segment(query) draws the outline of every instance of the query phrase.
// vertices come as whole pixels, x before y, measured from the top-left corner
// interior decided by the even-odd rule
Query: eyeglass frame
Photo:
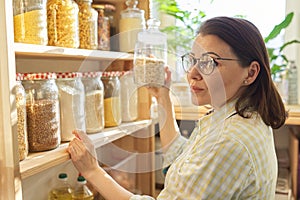
[[[227,58],[221,57],[217,54],[213,52],[207,52],[201,55],[203,57],[197,58],[190,52],[181,56],[182,66],[185,72],[188,73],[191,71],[192,67],[196,65],[197,64],[197,69],[199,69],[201,73],[205,74],[206,75],[210,75],[218,65],[219,63],[215,61],[218,60],[235,61],[242,61],[239,59],[231,58]],[[204,56],[207,56],[212,60],[208,61],[204,61],[207,62],[206,67],[208,63],[212,61],[213,62],[213,66],[211,71],[209,73],[203,72],[203,70],[199,67],[198,66],[200,64],[198,64]],[[184,59],[186,56],[190,56],[193,60],[193,64],[194,63],[191,67],[190,66],[188,71],[184,66]],[[208,54],[212,54],[217,56],[219,57],[213,57]]]

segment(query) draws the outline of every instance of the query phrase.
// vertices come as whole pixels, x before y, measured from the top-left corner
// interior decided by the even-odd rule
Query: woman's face
[[[211,74],[207,75],[202,74],[196,67],[196,64],[187,75],[190,88],[192,96],[192,100],[193,104],[197,105],[201,105],[210,104],[215,107],[220,107],[229,100],[237,97],[239,92],[248,73],[247,68],[242,68],[239,62],[235,60],[214,60],[219,64],[214,69],[214,70]],[[216,57],[238,59],[236,55],[232,51],[229,45],[222,40],[218,37],[214,35],[206,35],[204,36],[198,35],[194,43],[192,48],[192,52],[196,58],[200,58],[202,54],[209,52],[214,52],[209,54],[213,58],[218,58]]]

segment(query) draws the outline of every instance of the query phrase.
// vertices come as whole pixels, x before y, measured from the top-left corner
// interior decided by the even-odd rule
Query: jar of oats
[[[84,86],[85,92],[85,99],[86,127],[86,131],[88,134],[92,133],[96,133],[102,131],[104,128],[104,105],[103,98],[104,90],[102,82],[100,78],[102,73],[100,72],[82,72],[82,82]]]
[[[55,74],[57,75],[56,83],[58,87],[59,93],[60,112],[61,130],[61,141],[70,141],[74,138],[74,134],[72,134],[72,130],[79,129],[86,131],[85,118],[85,106],[84,104],[85,100],[85,96],[84,87],[81,80],[81,72],[59,72]]]
[[[13,0],[14,30],[14,40],[15,42],[35,44],[42,45],[47,45],[48,41],[47,28],[47,19],[46,0]]]
[[[135,81],[138,86],[144,86],[159,87],[164,85],[165,77],[164,67],[166,66],[167,58],[167,38],[166,34],[159,31],[160,21],[154,19],[150,19],[147,21],[148,29],[138,33],[138,40],[135,47],[134,58],[134,73]]]
[[[26,114],[26,97],[24,88],[21,83],[22,77],[21,73],[17,73],[16,76],[16,84],[14,88],[14,92],[16,105],[17,117],[17,131],[18,145],[19,161],[23,160],[27,157],[28,153],[28,140],[27,133]]]
[[[26,95],[26,103],[27,125],[28,136],[29,152],[35,152],[49,150],[53,149],[59,146],[61,140],[60,129],[60,112],[58,90],[56,83],[55,84],[56,74],[54,73],[24,73],[23,76],[22,84],[24,87]]]
[[[122,113],[121,106],[121,97],[120,78],[119,80],[120,73],[118,72],[104,72],[101,78],[102,81],[104,86],[104,105],[105,127],[112,127],[120,125],[122,121],[122,116],[121,111]]]
[[[78,5],[79,9],[79,32],[80,44],[80,48],[85,49],[97,49],[98,45],[98,12],[91,6],[92,0],[77,0]]]
[[[47,0],[47,16],[48,38],[48,46],[57,46],[71,48],[79,48],[79,39],[78,16],[78,11],[79,13],[78,5],[72,0]]]

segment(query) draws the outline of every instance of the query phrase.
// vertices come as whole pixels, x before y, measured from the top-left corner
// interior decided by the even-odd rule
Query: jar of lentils
[[[24,87],[26,95],[26,104],[27,124],[29,151],[34,152],[49,150],[53,149],[59,146],[61,141],[60,130],[60,111],[58,93],[58,89],[56,83],[55,84],[56,74],[54,73],[24,73],[23,76],[22,84]]]
[[[104,91],[102,82],[100,78],[102,73],[100,72],[82,72],[82,82],[84,86],[85,92],[85,102],[86,124],[86,131],[88,134],[92,133],[96,133],[102,131],[104,128],[104,112],[103,95]]]
[[[84,107],[85,98],[84,87],[81,80],[81,72],[60,72],[55,74],[57,77],[56,82],[59,92],[60,113],[61,129],[61,141],[70,141],[74,138],[74,134],[72,134],[72,130],[78,129],[86,131],[85,120],[85,105]]]
[[[77,0],[77,1],[79,8],[79,32],[80,44],[80,48],[85,49],[97,49],[98,45],[98,12],[93,8],[92,7],[91,2],[92,4],[92,0]]]
[[[18,144],[19,160],[23,160],[27,157],[28,153],[28,140],[27,133],[26,114],[26,99],[25,92],[24,88],[21,83],[22,77],[21,73],[17,73],[16,76],[16,84],[14,88],[14,92],[16,105],[17,117],[17,130]]]
[[[47,0],[47,16],[48,38],[48,46],[57,46],[71,48],[79,48],[78,15],[79,10],[77,4],[72,0]]]

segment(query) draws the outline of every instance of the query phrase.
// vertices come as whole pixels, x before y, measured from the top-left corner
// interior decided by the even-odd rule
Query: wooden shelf
[[[50,168],[58,165],[69,160],[70,160],[69,154],[65,151],[69,143],[62,143],[59,147],[53,150],[42,152],[34,153],[30,153],[26,159],[20,162],[20,168],[21,178],[24,179],[43,171]],[[152,120],[144,120],[128,123],[122,123],[119,127],[107,128],[102,131],[102,132],[94,134],[89,134],[90,139],[93,141],[95,148],[99,147],[133,133],[144,128],[146,128],[152,124]]]

